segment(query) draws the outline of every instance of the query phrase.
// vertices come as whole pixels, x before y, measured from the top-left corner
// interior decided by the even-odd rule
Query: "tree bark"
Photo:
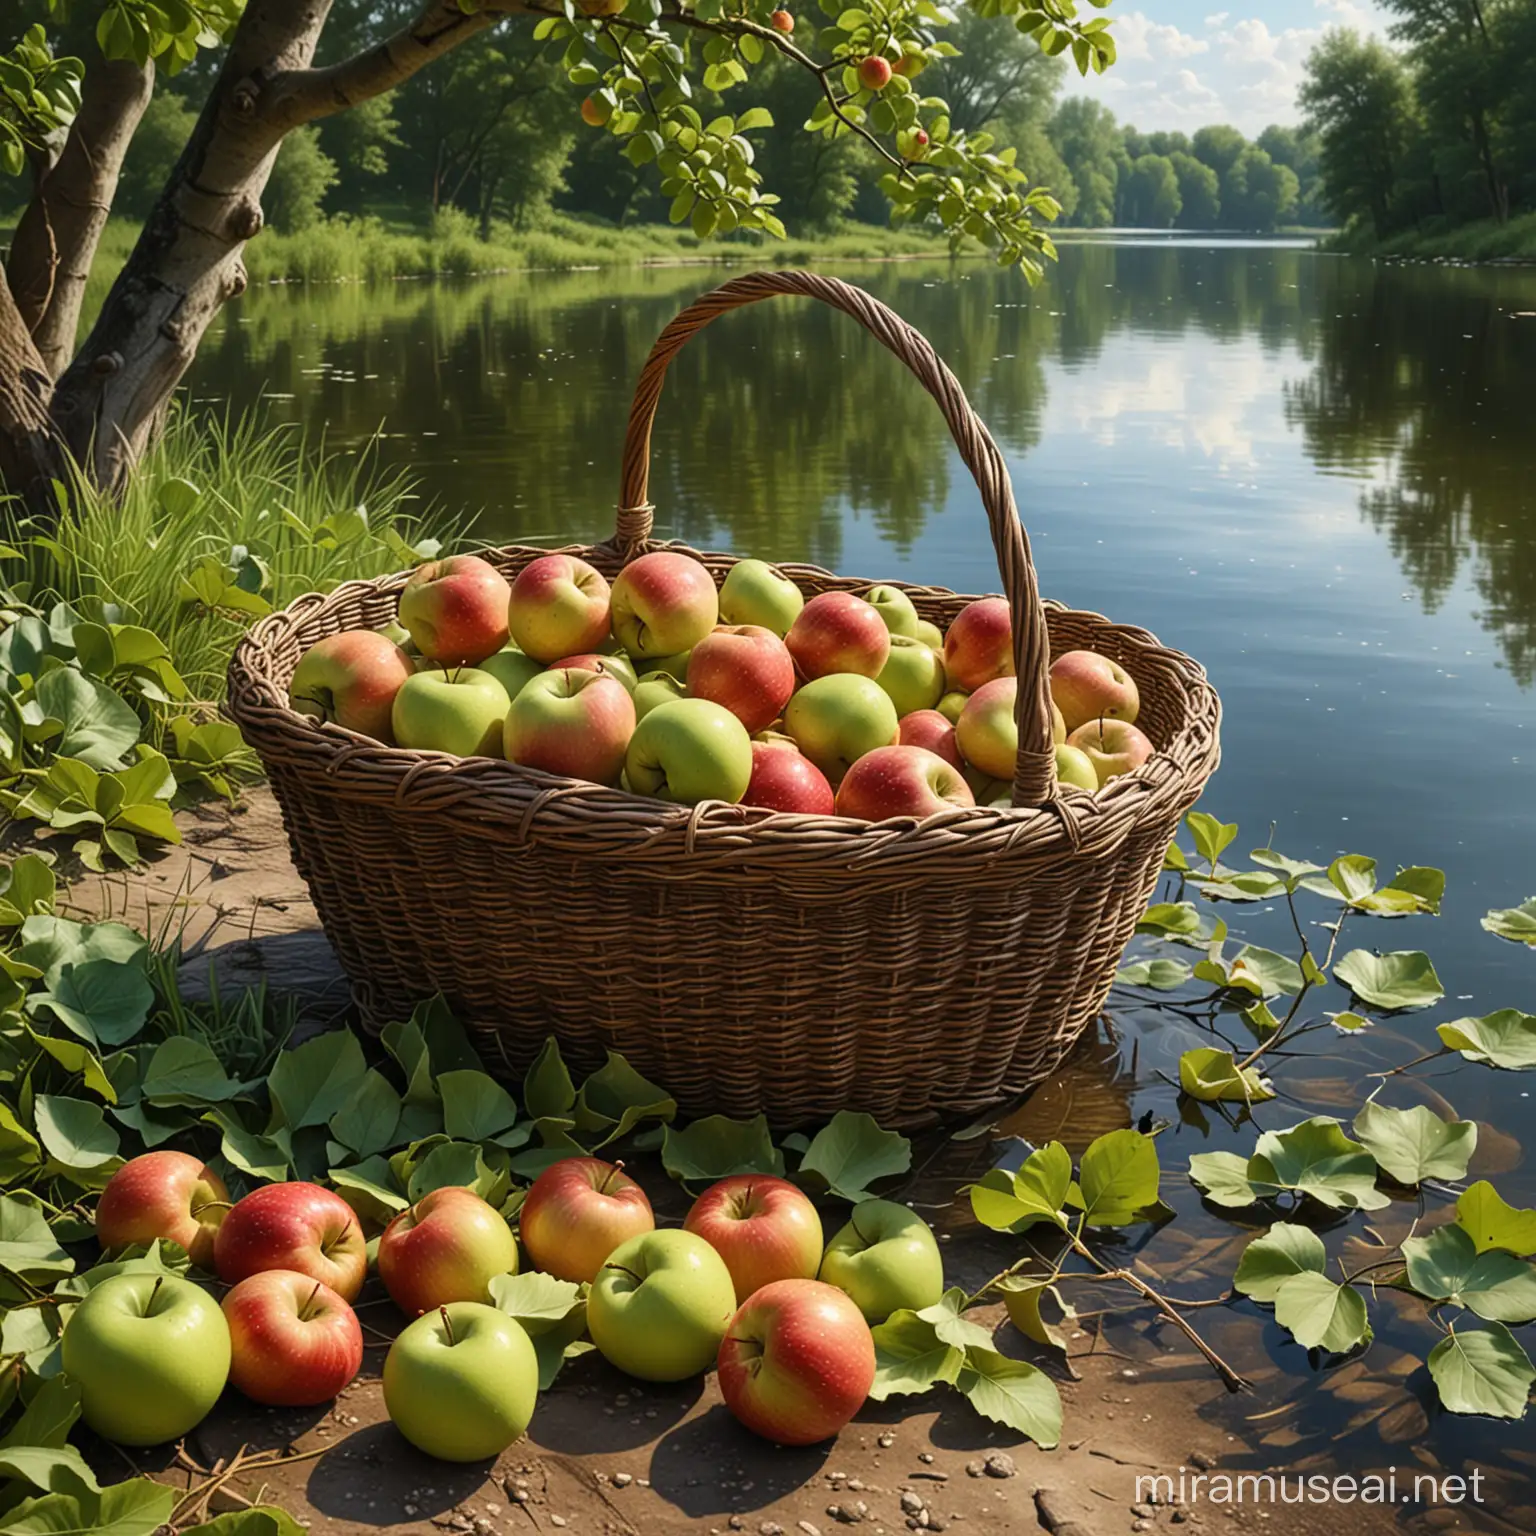
[[[21,498],[24,505],[35,510],[49,502],[49,482],[59,471],[49,413],[49,402],[54,384],[15,302],[4,273],[0,269],[0,491]],[[6,503],[5,521],[14,522],[16,508]]]
[[[154,89],[154,66],[106,59],[97,53],[88,68],[82,87],[81,105],[58,157],[41,175],[33,197],[16,228],[7,272],[16,303],[51,377],[61,374],[72,355],[86,283],[114,196],[123,159]]]

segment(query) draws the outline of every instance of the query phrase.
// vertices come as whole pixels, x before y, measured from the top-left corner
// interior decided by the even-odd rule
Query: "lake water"
[[[1353,944],[1430,950],[1448,993],[1442,1005],[1385,1023],[1361,1040],[1314,1034],[1275,1072],[1285,1095],[1254,1118],[1277,1129],[1317,1111],[1350,1118],[1378,1071],[1432,1047],[1436,1021],[1513,1006],[1536,1010],[1536,955],[1483,933],[1478,918],[1536,892],[1536,271],[1383,266],[1279,245],[1070,244],[1042,287],[974,262],[840,268],[926,332],[1005,450],[1047,595],[1145,626],[1204,661],[1225,700],[1224,762],[1204,806],[1244,828],[1233,855],[1266,842],[1318,863],[1347,850],[1445,868],[1450,884],[1443,918],[1356,926]],[[652,339],[677,308],[723,274],[678,268],[255,292],[231,308],[198,357],[192,392],[323,426],[332,448],[357,452],[378,431],[383,459],[408,466],[440,508],[478,512],[477,533],[497,541],[599,539],[610,531],[629,390]],[[931,401],[884,350],[838,313],[780,300],[729,316],[693,341],[673,368],[655,432],[652,490],[661,530],[696,544],[983,592],[997,586],[983,514]],[[1393,1447],[1427,1465],[1495,1464],[1530,1477],[1529,1429],[1439,1415],[1420,1359],[1437,1338],[1417,1301],[1383,1289],[1372,1307],[1378,1338],[1364,1360],[1332,1367],[1309,1358],[1248,1306],[1203,1316],[1268,1384],[1239,1414],[1291,1400],[1295,1411],[1258,1426],[1288,1459],[1322,1448],[1326,1465],[1384,1465]],[[1175,1122],[1160,1141],[1165,1168],[1204,1148],[1250,1146],[1215,1116],[1181,1119],[1166,1074],[1193,1039],[1177,1015],[1119,1004],[1113,1037],[1027,1106],[1012,1128],[1073,1142],[1150,1110]],[[1382,1098],[1484,1121],[1474,1168],[1514,1203],[1536,1204],[1536,1165],[1524,1155],[1535,1077],[1439,1063],[1388,1081]],[[1220,1292],[1246,1234],[1207,1213],[1178,1175],[1166,1180],[1181,1218],[1147,1244],[1146,1259],[1177,1271],[1181,1295]],[[1286,948],[1283,912],[1226,908],[1234,934]],[[1419,1209],[1405,1198],[1372,1223],[1396,1240]]]

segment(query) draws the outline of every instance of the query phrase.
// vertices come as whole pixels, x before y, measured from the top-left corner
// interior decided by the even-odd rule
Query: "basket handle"
[[[622,483],[613,544],[627,562],[649,548],[654,509],[648,500],[650,445],[654,417],[670,362],[694,334],[723,313],[778,295],[813,297],[855,318],[906,365],[938,403],[960,455],[975,480],[986,509],[1003,588],[1011,609],[1015,671],[1019,681],[1015,714],[1019,745],[1012,788],[1013,806],[1040,806],[1058,796],[1049,699],[1049,638],[1028,540],[1019,520],[1009,476],[1001,453],[970,405],[960,385],[924,336],[869,293],[838,279],[798,270],[763,270],[736,277],[690,304],[663,329],[641,370],[628,421],[622,467]]]

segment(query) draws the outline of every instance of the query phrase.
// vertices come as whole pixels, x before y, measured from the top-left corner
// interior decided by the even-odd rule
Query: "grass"
[[[1367,232],[1355,228],[1341,232],[1331,244],[1331,248],[1352,253],[1420,259],[1445,259],[1478,262],[1518,259],[1536,260],[1536,211],[1514,217],[1502,225],[1492,220],[1403,232],[1378,241]]]

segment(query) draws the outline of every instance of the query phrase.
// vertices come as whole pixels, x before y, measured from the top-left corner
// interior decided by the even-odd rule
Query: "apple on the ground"
[[[451,670],[433,669],[416,673],[402,685],[395,697],[391,723],[396,744],[405,747],[440,751],[461,756],[502,757],[504,724],[511,703],[506,690],[494,676],[480,669],[465,667]]]
[[[408,579],[400,595],[399,618],[421,655],[448,666],[473,665],[507,644],[510,588],[504,577],[484,559],[467,553],[423,563]]]
[[[510,588],[508,621],[512,638],[525,653],[548,664],[566,655],[593,650],[608,637],[610,624],[610,587],[605,577],[587,562],[567,554],[552,554],[535,558],[518,573]]]
[[[944,1292],[942,1263],[936,1239],[927,1224],[908,1207],[886,1200],[865,1200],[854,1206],[849,1222],[830,1240],[823,1258],[819,1278],[846,1291],[871,1324],[881,1321],[900,1308],[919,1310],[938,1302]]]
[[[528,683],[506,712],[503,743],[506,760],[544,771],[603,784],[616,784],[636,724],[632,697],[619,680],[603,672],[581,669],[547,671]]]
[[[689,659],[686,683],[689,697],[711,700],[734,713],[750,734],[766,728],[781,714],[795,688],[795,664],[783,640],[772,631],[759,625],[719,626],[695,645]]]
[[[963,769],[964,763],[956,741],[954,724],[937,709],[924,709],[907,714],[898,720],[898,744],[922,747],[936,754],[958,769]]]
[[[1050,669],[1050,692],[1060,711],[1068,734],[1089,722],[1101,719],[1119,719],[1132,724],[1138,719],[1139,693],[1135,681],[1125,669],[1111,659],[1090,650],[1079,649],[1067,652],[1056,658]]]
[[[765,1438],[783,1445],[811,1445],[831,1438],[850,1422],[869,1396],[876,1370],[876,1353],[869,1325],[848,1294],[816,1279],[786,1279],[764,1286],[749,1297],[731,1320],[718,1356],[719,1389],[729,1409],[744,1425]]]
[[[849,673],[835,673],[812,681],[796,691],[784,713],[785,728],[803,752],[825,775],[834,790],[854,761],[878,747],[895,743],[898,733],[898,715],[889,695],[870,677]]]
[[[872,679],[879,676],[890,653],[891,635],[881,615],[869,603],[851,593],[836,591],[819,594],[808,602],[791,627],[785,641],[801,675],[810,680],[843,673],[858,674]]]
[[[673,655],[690,649],[712,630],[718,618],[718,595],[712,576],[698,560],[673,550],[647,553],[623,568],[611,585],[612,630],[630,656],[637,660]]]
[[[229,1207],[229,1194],[221,1178],[198,1158],[173,1150],[155,1150],[131,1159],[113,1174],[99,1197],[96,1213],[96,1237],[107,1253],[131,1244],[148,1244],[163,1238],[181,1246],[201,1269],[212,1270],[215,1236]]]
[[[994,778],[1012,780],[1015,771],[1018,749],[1018,732],[1014,714],[1017,696],[1016,678],[1000,677],[984,684],[971,695],[956,725],[957,744],[964,758],[976,768]]]
[[[1056,772],[1059,783],[1072,785],[1093,793],[1100,787],[1096,768],[1088,755],[1078,748],[1062,743],[1055,746]]]
[[[1014,671],[1010,609],[1004,598],[983,598],[970,603],[953,620],[945,636],[944,657],[946,674],[952,686],[970,692],[995,678],[1012,675]]]
[[[760,560],[746,559],[736,563],[728,573],[719,591],[719,616],[724,623],[732,625],[754,625],[767,628],[780,637],[785,636],[804,605],[804,598],[797,586],[774,567]]]
[[[605,673],[621,683],[632,695],[638,683],[637,674],[633,663],[624,655],[592,652],[586,652],[562,658],[551,664],[549,670],[559,670],[577,668]]]
[[[542,662],[510,644],[479,662],[477,670],[488,674],[502,685],[510,702],[515,699],[527,683],[547,670]]]
[[[633,731],[624,765],[632,791],[677,804],[696,804],[707,799],[738,803],[749,786],[753,766],[750,737],[738,717],[719,704],[689,696],[651,709]]]
[[[686,684],[668,672],[659,670],[648,673],[639,679],[633,694],[633,700],[637,723],[659,705],[687,697]]]
[[[131,1446],[155,1445],[181,1438],[204,1418],[218,1400],[229,1375],[231,1352],[229,1329],[217,1304],[202,1288],[180,1277],[143,1272],[118,1274],[97,1285],[76,1308],[64,1327],[61,1360],[64,1372],[81,1392],[81,1413],[87,1425],[108,1440]]]
[[[1066,744],[1077,749],[1086,756],[1094,768],[1100,786],[1139,767],[1154,755],[1155,749],[1148,737],[1134,725],[1118,718],[1086,722],[1071,733]]]
[[[917,637],[919,620],[916,608],[909,596],[899,588],[888,585],[877,585],[869,590],[863,597],[879,613],[892,636]]]
[[[729,1271],[738,1305],[766,1285],[783,1279],[814,1279],[820,1265],[824,1240],[820,1219],[814,1205],[803,1192],[787,1180],[763,1174],[741,1174],[720,1180],[697,1197],[685,1220],[684,1229],[706,1240],[720,1255]]]
[[[231,1351],[230,1383],[254,1401],[271,1406],[310,1406],[332,1399],[355,1378],[363,1358],[363,1340],[360,1324],[350,1305],[328,1286],[294,1270],[272,1269],[248,1277],[226,1293],[221,1306],[229,1331]]]
[[[756,740],[752,742],[752,774],[741,804],[775,811],[803,814],[830,815],[834,813],[834,795],[825,775],[801,753],[791,737],[775,742]]]
[[[849,768],[836,793],[836,814],[872,822],[898,817],[925,817],[957,808],[973,807],[976,802],[961,771],[924,747],[898,745],[880,747],[860,758]]]
[[[570,1157],[552,1164],[532,1183],[519,1213],[519,1228],[524,1248],[533,1267],[570,1282],[592,1282],[610,1253],[626,1240],[654,1229],[652,1205],[639,1185],[622,1170],[624,1166],[589,1157]]]
[[[704,1372],[714,1363],[736,1304],[731,1276],[722,1258],[703,1238],[681,1229],[646,1232],[620,1245],[607,1258],[592,1286],[587,1305],[587,1325],[592,1342],[610,1363],[631,1376],[659,1382],[677,1381]]]
[[[536,1352],[522,1324],[490,1305],[465,1300],[428,1312],[403,1329],[390,1347],[383,1370],[384,1407],[404,1437],[425,1454],[450,1462],[480,1461],[496,1457],[525,1433],[536,1406],[539,1372]]]
[[[490,1281],[498,1275],[518,1272],[517,1246],[509,1225],[497,1210],[467,1187],[447,1186],[433,1190],[391,1220],[378,1242],[377,1261],[379,1275],[393,1302],[411,1319],[453,1301],[490,1301]]]
[[[351,630],[326,637],[307,650],[298,662],[289,684],[290,705],[299,713],[388,742],[391,738],[391,709],[397,692],[414,671],[412,659],[395,643],[373,630]]]
[[[366,1243],[354,1212],[338,1194],[312,1183],[297,1181],[261,1186],[242,1198],[226,1215],[215,1240],[214,1257],[219,1277],[229,1285],[267,1269],[289,1269],[323,1282],[350,1304],[362,1289],[367,1269]]]
[[[887,662],[877,677],[878,684],[890,695],[899,717],[935,707],[945,691],[945,675],[941,655],[917,638],[893,633]]]

